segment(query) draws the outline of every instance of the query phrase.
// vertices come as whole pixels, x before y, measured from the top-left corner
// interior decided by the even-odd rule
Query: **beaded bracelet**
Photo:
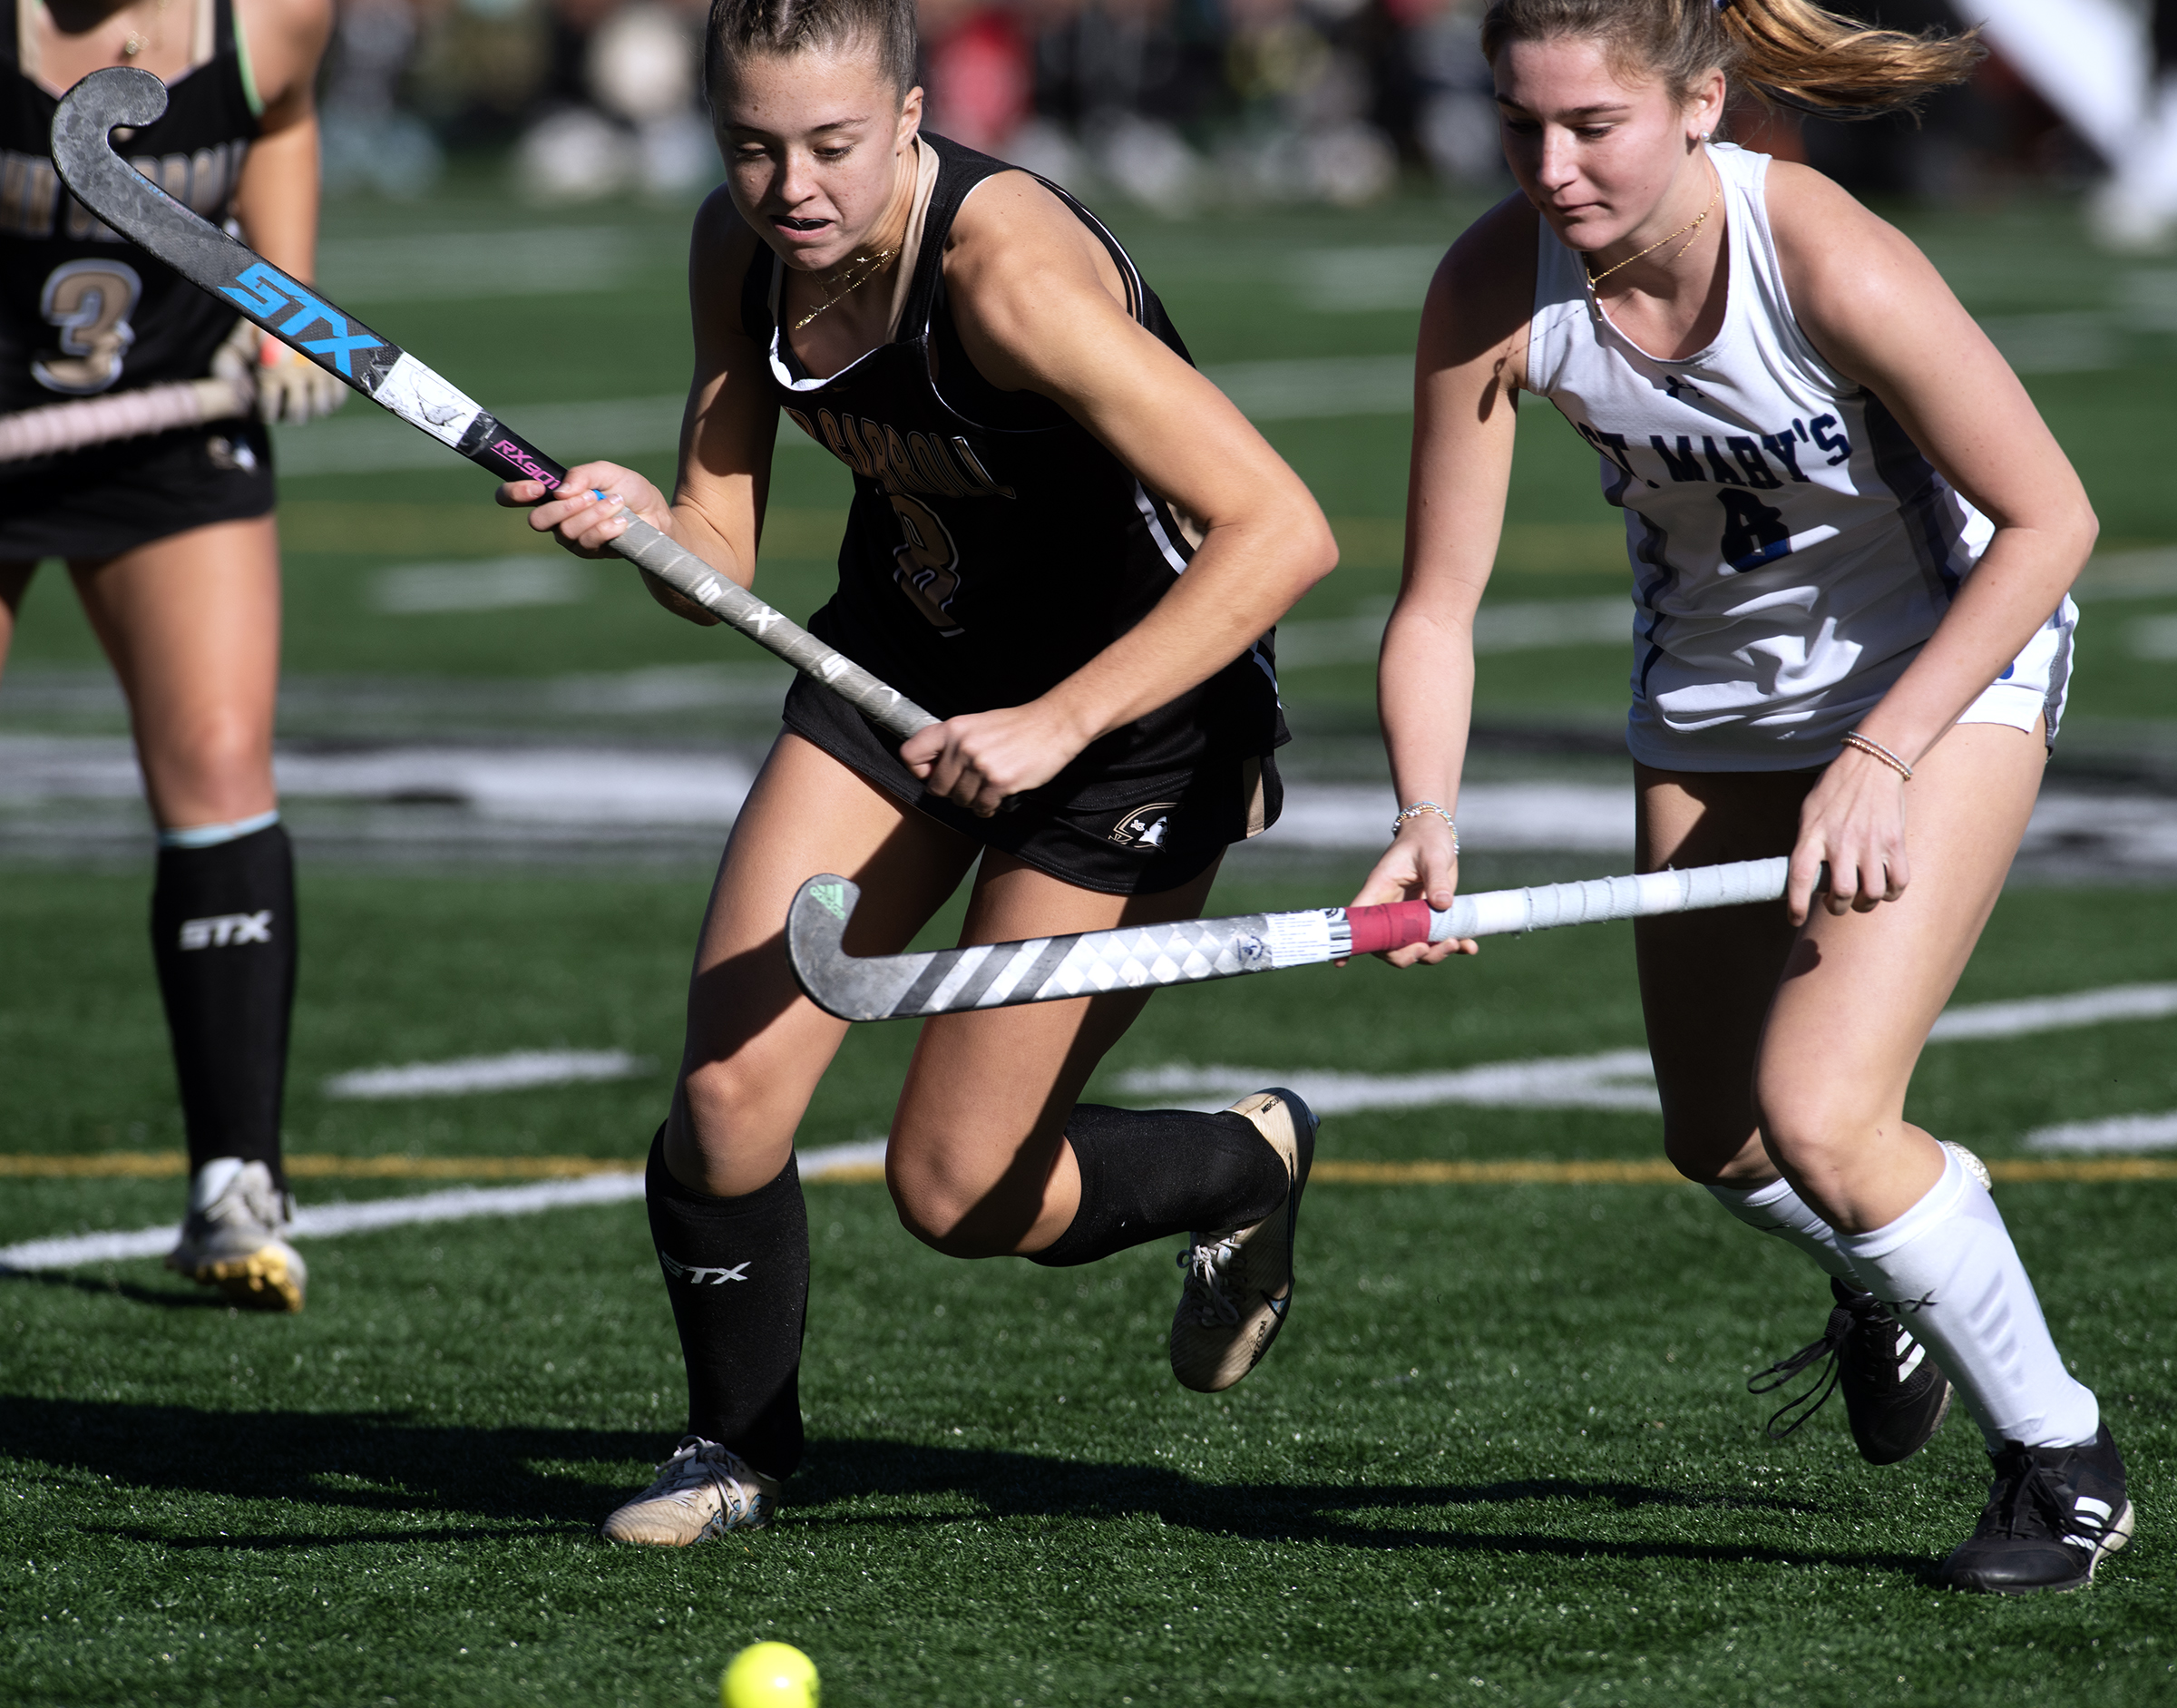
[[[1392,828],[1394,839],[1410,819],[1430,813],[1441,818],[1450,829],[1453,841],[1453,854],[1456,858],[1459,851],[1459,844],[1457,823],[1453,815],[1439,804],[1425,800],[1417,802],[1402,809],[1394,819]]]
[[[1843,744],[1878,759],[1898,772],[1903,780],[1909,782],[1914,775],[1912,767],[1896,754],[1856,731],[1846,733],[1841,738]]]

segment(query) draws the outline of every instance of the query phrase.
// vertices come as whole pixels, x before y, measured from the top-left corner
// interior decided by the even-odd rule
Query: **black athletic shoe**
[[[1748,1380],[1749,1391],[1762,1395],[1782,1387],[1826,1354],[1829,1362],[1808,1391],[1782,1406],[1764,1426],[1768,1439],[1781,1440],[1797,1430],[1841,1387],[1851,1433],[1862,1458],[1878,1466],[1899,1462],[1920,1449],[1943,1424],[1952,1398],[1951,1384],[1928,1356],[1925,1345],[1909,1332],[1881,1301],[1834,1276],[1830,1287],[1837,1302],[1821,1338]]]
[[[2104,1422],[2093,1443],[2083,1447],[2029,1448],[2011,1441],[1991,1456],[1996,1473],[1988,1501],[1971,1537],[1950,1555],[1937,1575],[1939,1585],[1956,1589],[2009,1594],[2070,1590],[2088,1586],[2098,1563],[2129,1541],[2134,1523],[2121,1457]]]

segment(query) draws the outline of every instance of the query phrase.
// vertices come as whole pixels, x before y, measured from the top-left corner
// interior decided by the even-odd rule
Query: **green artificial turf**
[[[2172,1455],[2174,1183],[2008,1185],[2001,1197],[2067,1354],[2098,1391],[2130,1459],[2142,1533],[2088,1595],[2007,1602],[1940,1595],[1926,1573],[1972,1523],[1986,1463],[1962,1415],[1910,1466],[1875,1472],[1856,1460],[1835,1407],[1786,1446],[1766,1444],[1744,1375],[1816,1333],[1828,1306],[1819,1276],[1681,1186],[1316,1186],[1291,1329],[1258,1373],[1222,1399],[1177,1391],[1161,1349],[1177,1279],[1162,1247],[1071,1273],[939,1258],[901,1233],[880,1186],[812,1186],[815,1273],[804,1399],[812,1446],[776,1530],[669,1555],[605,1548],[592,1527],[672,1443],[682,1398],[672,1330],[639,1204],[313,1241],[312,1299],[299,1319],[239,1316],[144,1262],[0,1280],[0,1702],[700,1703],[741,1644],[778,1636],[815,1656],[830,1703],[2167,1702],[2177,1689],[2160,1516]],[[299,1152],[638,1155],[666,1080],[389,1104],[328,1103],[317,1085],[340,1069],[524,1047],[616,1045],[669,1060],[699,883],[307,875],[290,1147]],[[1183,1060],[1389,1071],[1590,1051],[1639,1040],[1620,927],[1489,944],[1478,962],[1401,976],[1372,963],[1162,994],[1112,1060],[1115,1069]],[[116,877],[11,872],[0,888],[0,934],[28,950],[5,1013],[0,1151],[95,1151],[178,1143],[136,919],[142,886]],[[2153,1020],[1929,1050],[1914,1116],[2001,1156],[2032,1123],[2171,1103],[2177,1026]],[[2039,891],[2006,898],[1960,1000],[1996,1000],[2156,978],[2177,894]],[[1324,1158],[1652,1157],[1658,1124],[1641,1113],[1427,1108],[1327,1122]],[[174,1213],[172,1181],[11,1182],[0,1240],[156,1222]],[[854,1033],[804,1135],[817,1145],[882,1132],[911,1028]],[[1239,909],[1321,899],[1294,884],[1228,881],[1212,905]],[[316,1187],[317,1198],[430,1188],[376,1181]]]
[[[1766,1444],[1743,1375],[1818,1332],[1828,1301],[1811,1271],[1679,1186],[1366,1187],[1324,1182],[1310,1195],[1294,1326],[1262,1371],[1223,1400],[1177,1391],[1161,1350],[1176,1279],[1165,1249],[1071,1273],[940,1259],[901,1234],[878,1186],[812,1186],[816,1270],[805,1391],[812,1449],[776,1532],[666,1556],[605,1549],[592,1527],[674,1440],[681,1398],[676,1346],[639,1205],[314,1241],[311,1305],[298,1320],[239,1317],[145,1262],[0,1281],[0,1703],[703,1703],[734,1649],[767,1635],[808,1648],[840,1704],[2001,1703],[2177,1701],[2166,1511],[2177,1183],[2006,1185],[2002,1198],[2065,1351],[2101,1394],[2131,1460],[2142,1533],[2089,1595],[2009,1603],[1937,1595],[1925,1574],[1972,1522],[1983,1463],[1963,1417],[1909,1467],[1873,1472],[1855,1459],[1834,1408],[1785,1447]],[[639,1157],[663,1105],[702,878],[366,877],[306,865],[289,1148],[356,1157]],[[399,694],[752,659],[743,642],[666,620],[610,565],[570,605],[413,617],[377,608],[373,578],[399,564],[500,557],[534,545],[451,457],[444,469],[284,481],[289,681],[365,677]],[[1402,977],[1372,963],[1163,994],[1109,1062],[1411,1072],[1637,1045],[1628,931],[1608,927],[1489,944],[1479,961]],[[137,874],[1,873],[0,1152],[81,1155],[180,1147]],[[614,293],[353,306],[519,426],[524,405],[669,395],[686,384],[682,210],[613,210],[634,272]],[[1411,312],[1320,313],[1290,283],[1304,251],[1446,242],[1473,209],[1412,200],[1373,210],[1121,224],[1204,363],[1381,356],[1411,347]],[[2177,1107],[2177,1026],[2143,1021],[1928,1049],[1910,1114],[1998,1157],[2036,1125]],[[1998,1000],[2166,978],[2177,893],[2022,892],[2005,898],[1959,1000]],[[2028,376],[2119,548],[2177,542],[2177,497],[2157,450],[2172,338],[2132,328],[2120,370]],[[2064,204],[1905,216],[1977,314],[2096,313],[2156,278],[2085,250]],[[1625,572],[1588,452],[1529,400],[1492,599],[1622,596]],[[1397,581],[1408,423],[1385,415],[1267,425],[1338,523],[1344,564],[1295,613],[1302,621],[1379,611]],[[1659,1123],[1641,1112],[1450,1108],[1344,1115],[1324,1127],[1323,1157],[1347,1160],[1654,1157]],[[552,1047],[628,1049],[651,1065],[628,1080],[493,1096],[356,1104],[326,1098],[326,1077],[357,1067]],[[1625,649],[1586,646],[1482,659],[1480,721],[1611,724],[1623,714]],[[2177,612],[2177,597],[2088,606],[2073,711],[2080,729],[2170,718],[2169,662],[2137,655],[2138,620]],[[781,454],[759,589],[797,616],[823,599],[845,481],[826,457]],[[0,1241],[151,1225],[175,1215],[173,1180],[10,1179],[0,1191]],[[1372,670],[1334,663],[1285,672],[1294,769],[1344,764],[1372,740]],[[913,1032],[889,1026],[851,1036],[804,1129],[813,1147],[882,1135]],[[473,181],[418,207],[336,206],[337,237],[599,224],[598,212],[518,210]],[[34,672],[97,662],[58,576],[31,592],[12,662]],[[1307,884],[1237,876],[1213,901],[1222,910],[1342,901],[1359,873],[1329,860]],[[708,709],[671,721],[676,741],[748,737],[764,718]],[[313,1186],[317,1199],[434,1189],[392,1179]]]

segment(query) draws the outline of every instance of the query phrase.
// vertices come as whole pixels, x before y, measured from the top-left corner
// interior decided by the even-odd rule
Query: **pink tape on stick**
[[[1430,911],[1426,901],[1418,899],[1401,903],[1349,907],[1344,911],[1352,936],[1352,953],[1359,954],[1377,952],[1430,942]]]

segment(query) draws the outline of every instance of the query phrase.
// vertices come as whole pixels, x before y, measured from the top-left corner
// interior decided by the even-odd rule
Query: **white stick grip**
[[[95,444],[165,432],[179,427],[248,414],[254,396],[247,382],[207,378],[171,383],[78,401],[51,405],[0,417],[0,464],[28,460]]]
[[[650,525],[630,515],[626,532],[610,542],[610,549],[792,665],[821,681],[886,730],[903,740],[939,720]]]
[[[1733,906],[1774,900],[1783,895],[1789,867],[1788,856],[1460,896],[1447,912],[1430,911],[1430,942],[1548,929],[1558,926]]]

